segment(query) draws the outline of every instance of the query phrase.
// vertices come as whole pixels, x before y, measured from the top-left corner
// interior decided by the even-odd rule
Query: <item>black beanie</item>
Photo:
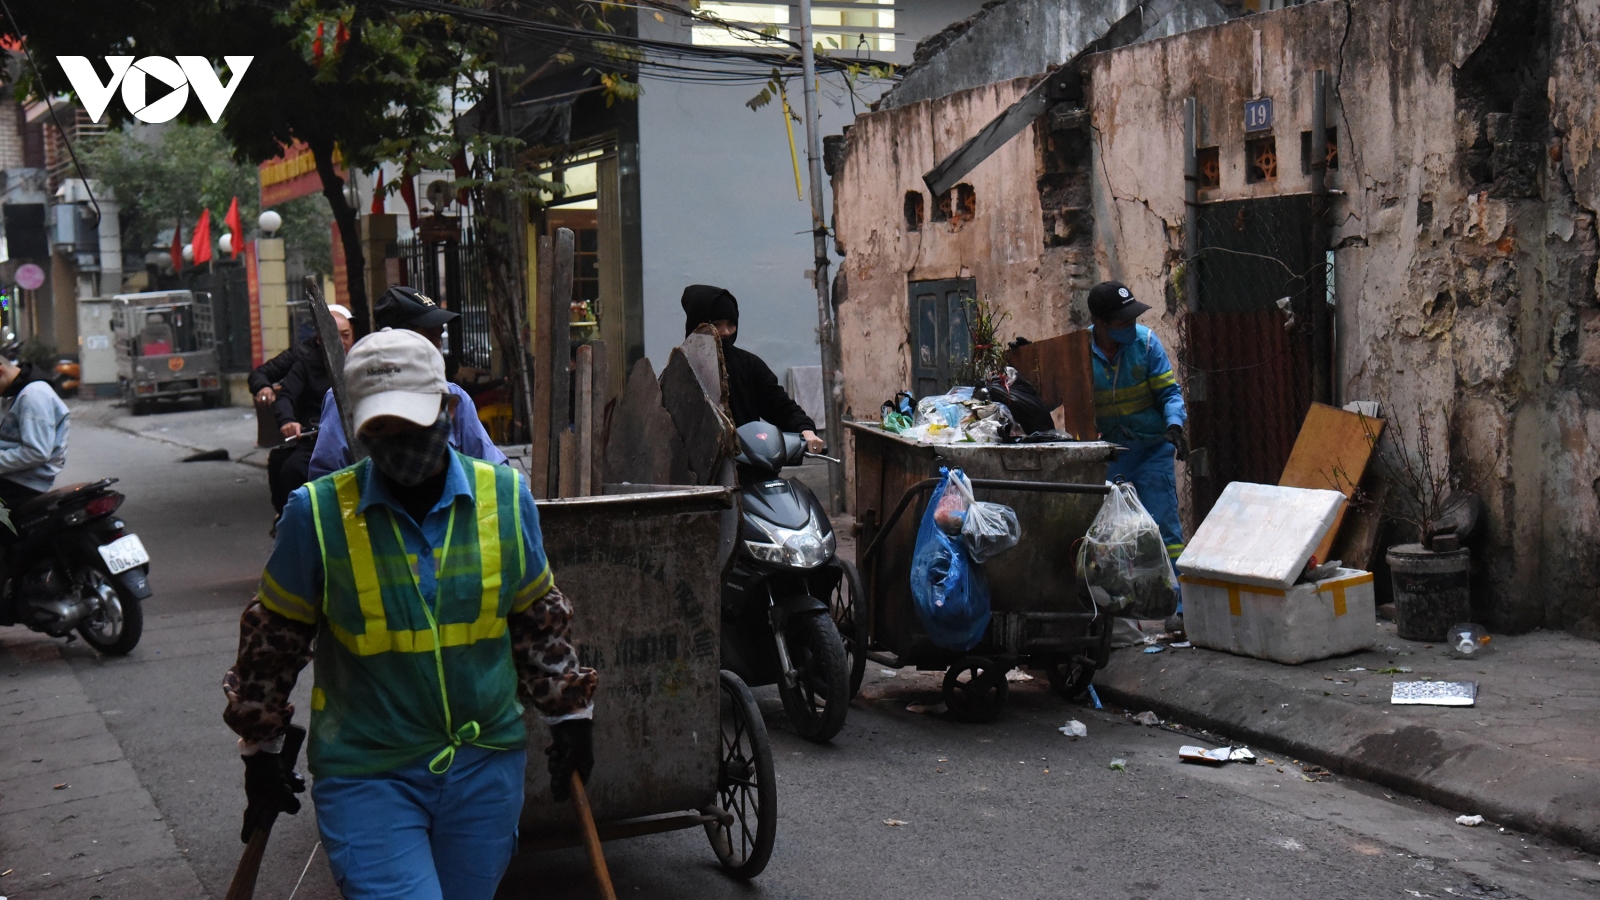
[[[726,289],[708,285],[690,285],[684,289],[681,301],[686,317],[685,324],[685,336],[691,335],[699,325],[727,319],[737,327],[739,316],[738,304],[735,297]]]

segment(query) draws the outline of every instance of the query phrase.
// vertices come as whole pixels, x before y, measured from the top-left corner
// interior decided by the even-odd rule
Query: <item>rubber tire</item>
[[[137,417],[148,415],[150,411],[150,401],[144,401],[131,398],[128,402],[128,409],[131,415]]]
[[[785,711],[798,736],[813,743],[827,743],[842,729],[848,712],[850,672],[843,643],[831,617],[820,612],[789,617],[784,637],[788,646],[791,660],[801,672],[801,685],[791,689],[780,680],[778,687]],[[824,703],[820,715],[801,687],[809,683]],[[808,681],[804,675],[809,667],[820,677]]]
[[[865,654],[869,632],[865,614],[865,594],[859,574],[854,564],[840,558],[838,562],[842,571],[840,582],[829,599],[829,612],[843,643],[849,668],[849,695],[852,700],[858,695],[864,676],[867,660]],[[843,604],[834,602],[843,590],[849,592],[849,616],[843,615]]]
[[[94,570],[109,582],[116,594],[122,611],[123,627],[117,639],[109,643],[102,643],[85,625],[79,625],[77,630],[85,642],[102,654],[114,656],[125,656],[135,648],[142,636],[143,614],[141,600],[130,593],[115,576],[109,576],[104,571]]]
[[[759,708],[750,690],[736,674],[723,669],[720,673],[721,696],[726,705],[722,726],[722,739],[718,765],[717,800],[737,817],[749,806],[736,800],[748,800],[751,791],[748,786],[735,786],[729,772],[730,759],[754,776],[756,829],[753,835],[748,833],[747,824],[741,820],[726,828],[713,822],[704,826],[713,850],[725,871],[734,878],[748,880],[760,874],[768,864],[775,842],[778,818],[774,764],[768,736]],[[734,826],[749,843],[742,855],[736,857],[730,845]],[[749,758],[735,757],[740,726],[749,745]]]
[[[959,660],[947,670],[943,685],[943,696],[949,715],[960,721],[978,723],[994,722],[1005,705],[1009,690],[1005,670],[993,661],[982,657],[966,657]],[[969,671],[973,674],[966,683],[960,680],[961,674]]]

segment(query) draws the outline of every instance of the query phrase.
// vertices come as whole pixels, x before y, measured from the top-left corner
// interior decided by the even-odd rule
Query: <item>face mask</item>
[[[442,412],[433,425],[426,428],[378,438],[361,438],[375,465],[385,476],[403,486],[414,486],[437,473],[449,450],[450,419],[446,413]]]
[[[1128,345],[1134,343],[1138,338],[1137,326],[1131,324],[1127,326],[1118,328],[1109,328],[1108,331],[1113,340],[1122,345]]]
[[[721,343],[722,347],[725,352],[734,346],[737,336],[737,331],[732,335],[721,338]]]

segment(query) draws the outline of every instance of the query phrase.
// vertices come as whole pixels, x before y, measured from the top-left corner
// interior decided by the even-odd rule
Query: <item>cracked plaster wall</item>
[[[1600,303],[1596,294],[1596,210],[1600,205],[1600,3],[1595,0],[1324,0],[1097,55],[1088,64],[1091,124],[1081,148],[1037,123],[972,172],[979,216],[959,230],[933,223],[908,234],[900,215],[906,190],[925,190],[919,176],[1027,89],[1023,78],[859,117],[834,184],[848,300],[839,311],[847,409],[865,419],[908,381],[906,282],[968,275],[1011,316],[1004,334],[1054,335],[1084,321],[1082,289],[1102,277],[1122,280],[1156,309],[1143,320],[1175,349],[1180,300],[1171,286],[1183,249],[1182,100],[1198,98],[1198,145],[1220,147],[1221,179],[1201,202],[1309,191],[1309,175],[1299,168],[1299,132],[1310,129],[1312,72],[1323,68],[1330,80],[1328,124],[1338,130],[1340,169],[1329,174],[1337,282],[1338,400],[1377,399],[1414,435],[1419,417],[1438,435],[1435,454],[1486,500],[1485,532],[1474,552],[1476,616],[1493,629],[1513,632],[1544,625],[1600,637]],[[1281,166],[1276,182],[1245,183],[1243,101],[1271,95]]]
[[[1330,173],[1340,341],[1337,378],[1340,400],[1377,398],[1414,437],[1420,416],[1437,436],[1436,455],[1487,501],[1486,532],[1475,556],[1475,611],[1490,627],[1513,632],[1546,625],[1600,637],[1600,308],[1595,299],[1595,204],[1600,182],[1592,157],[1600,112],[1595,96],[1600,13],[1594,0],[1324,1],[1096,56],[1091,67],[1097,249],[1104,272],[1149,295],[1168,282],[1182,254],[1182,98],[1196,96],[1200,112],[1198,144],[1220,147],[1221,181],[1201,202],[1308,191],[1310,176],[1299,169],[1299,133],[1311,128],[1312,72],[1325,69],[1332,85],[1327,124],[1339,131],[1340,170]],[[1257,96],[1273,97],[1280,167],[1277,182],[1245,183],[1243,102]]]

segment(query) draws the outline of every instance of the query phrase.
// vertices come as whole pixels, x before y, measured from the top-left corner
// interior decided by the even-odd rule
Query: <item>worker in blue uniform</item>
[[[1142,504],[1158,524],[1170,558],[1175,560],[1185,547],[1179,514],[1174,460],[1186,460],[1188,453],[1185,403],[1166,352],[1155,332],[1135,320],[1151,307],[1135,299],[1131,291],[1120,282],[1110,281],[1098,284],[1089,291],[1088,304],[1093,323],[1093,369],[1096,424],[1103,439],[1126,447],[1108,467],[1107,479],[1121,478],[1133,485]]]

